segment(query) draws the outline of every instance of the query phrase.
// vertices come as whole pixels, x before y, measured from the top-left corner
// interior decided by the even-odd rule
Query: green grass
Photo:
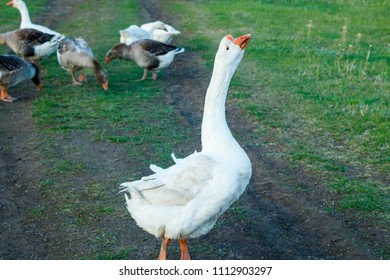
[[[117,173],[111,174],[109,165],[105,170],[96,170],[91,168],[88,159],[78,157],[83,149],[73,137],[78,134],[85,135],[91,143],[118,145],[126,152],[126,157],[137,163],[129,166],[129,177],[137,177],[146,170],[151,162],[164,166],[172,162],[170,156],[176,143],[189,138],[189,133],[180,123],[179,115],[171,105],[166,105],[163,93],[159,89],[159,80],[135,81],[141,78],[144,71],[133,63],[116,60],[107,65],[103,65],[106,52],[120,40],[118,30],[125,28],[131,23],[142,23],[139,19],[140,12],[135,1],[120,1],[108,6],[105,0],[79,2],[71,19],[60,25],[55,30],[69,36],[83,37],[91,47],[95,56],[101,63],[109,78],[109,88],[106,92],[95,80],[90,70],[86,71],[88,82],[79,87],[72,85],[70,75],[59,66],[55,55],[41,61],[43,88],[32,104],[32,113],[39,130],[41,166],[43,176],[38,187],[41,199],[28,213],[29,221],[44,228],[49,224],[53,230],[50,234],[52,251],[58,253],[58,258],[75,259],[125,259],[133,249],[128,249],[128,243],[118,241],[116,229],[109,226],[118,222],[129,226],[121,226],[119,230],[131,227],[131,219],[126,211],[123,196],[118,194],[120,183],[127,179],[125,172],[119,179]],[[2,31],[13,30],[12,23],[17,28],[20,22],[17,9],[5,8],[0,10],[0,18],[5,19],[1,27]],[[41,11],[46,1],[36,1],[28,5],[32,19]],[[105,180],[94,178],[92,174],[99,176],[106,173]],[[83,243],[82,248],[77,248],[78,243]],[[7,49],[0,45],[0,52]],[[66,249],[61,242],[67,242]],[[98,21],[90,22],[97,17]]]
[[[247,48],[245,56],[231,83],[229,100],[241,109],[257,124],[253,135],[262,145],[281,148],[276,152],[291,164],[315,175],[340,197],[335,206],[337,211],[352,211],[387,225],[390,211],[389,194],[390,155],[389,150],[390,112],[389,49],[390,33],[388,21],[389,1],[303,1],[182,1],[166,0],[161,6],[179,19],[177,29],[184,31],[179,40],[186,50],[200,52],[205,65],[211,69],[215,52],[221,38],[227,34],[239,35],[252,32],[254,38]],[[88,71],[88,83],[80,87],[72,86],[69,74],[59,67],[56,57],[52,56],[42,62],[44,87],[32,108],[47,157],[41,162],[47,177],[40,182],[40,190],[48,196],[47,205],[38,205],[30,211],[29,218],[39,220],[54,216],[65,230],[71,233],[88,226],[90,230],[90,251],[74,255],[75,248],[67,247],[68,258],[124,259],[132,249],[123,248],[105,253],[98,249],[116,242],[115,237],[95,228],[100,219],[109,219],[114,215],[118,218],[118,206],[112,204],[112,194],[98,182],[68,182],[66,178],[91,172],[87,163],[58,158],[56,151],[58,147],[57,139],[71,139],[73,132],[88,132],[94,142],[115,144],[125,147],[129,158],[139,158],[140,163],[129,171],[129,175],[136,177],[151,161],[163,166],[170,161],[169,155],[175,144],[188,138],[189,134],[181,124],[173,107],[169,105],[161,106],[163,97],[158,87],[158,81],[134,82],[142,76],[142,69],[125,61],[114,61],[103,67],[109,76],[109,90],[105,92]],[[118,1],[108,6],[105,0],[79,2],[73,18],[57,28],[58,32],[76,37],[81,36],[89,43],[97,59],[103,63],[105,52],[120,39],[117,31],[133,23],[140,24],[138,3],[131,1]],[[0,33],[20,27],[19,11],[4,6],[0,11],[2,22]],[[43,10],[47,1],[29,1],[28,6],[32,17]],[[238,206],[230,210],[241,219],[246,219],[247,213]],[[331,203],[325,209],[335,209]],[[90,18],[100,18],[92,23]]]
[[[119,252],[111,252],[100,254],[94,256],[94,259],[99,260],[121,260],[126,259],[129,254],[131,251],[135,251],[135,249],[130,249],[126,250],[123,250]]]
[[[180,19],[183,28],[191,31],[189,39],[192,48],[200,51],[211,69],[213,56],[221,37],[227,34],[239,35],[252,32],[254,38],[247,48],[245,56],[232,82],[230,90],[234,93],[230,98],[257,123],[256,138],[261,137],[264,145],[282,147],[282,156],[292,164],[318,175],[330,189],[340,194],[339,208],[373,213],[389,213],[389,185],[390,163],[389,150],[390,126],[389,33],[388,16],[385,11],[390,9],[388,1],[247,1],[241,2],[225,0],[221,1],[195,2],[171,5],[169,0],[165,5],[171,12],[184,15]]]
[[[181,130],[177,128],[175,112],[173,106],[155,106],[160,103],[163,97],[158,88],[158,82],[148,80],[141,82],[135,81],[142,76],[142,69],[130,62],[116,60],[103,67],[108,74],[109,80],[109,90],[105,93],[89,71],[88,83],[80,87],[72,86],[69,74],[59,67],[55,57],[51,57],[44,62],[45,72],[45,84],[49,84],[42,92],[42,96],[34,102],[33,113],[37,123],[45,129],[45,133],[52,133],[56,135],[66,135],[76,130],[86,130],[92,132],[94,141],[106,141],[123,144],[127,143],[136,148],[128,152],[132,155],[138,155],[139,146],[152,146],[157,144],[156,156],[157,160],[168,160],[174,143],[183,137]],[[119,14],[105,13],[105,8],[97,9],[94,5],[98,5],[102,1],[83,3],[79,6],[73,20],[66,25],[62,25],[58,31],[64,34],[76,37],[81,36],[87,41],[93,50],[96,58],[103,63],[105,54],[119,39],[119,35],[117,31],[129,25],[129,22],[138,22],[138,8],[136,4],[131,2],[126,2],[115,4]],[[85,18],[92,18],[99,15],[99,21],[85,28]],[[81,34],[76,33],[81,30]]]
[[[18,9],[6,6],[6,4],[10,1],[5,1],[1,3],[0,16],[1,20],[0,33],[2,33],[13,30],[18,29],[20,26],[21,20],[20,13]],[[28,8],[31,16],[32,15],[37,14],[45,11],[46,7],[46,2],[48,1],[42,0],[39,0],[35,1],[26,1],[28,4]]]

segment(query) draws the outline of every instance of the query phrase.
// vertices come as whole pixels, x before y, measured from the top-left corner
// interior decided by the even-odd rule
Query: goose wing
[[[68,60],[69,59],[77,59],[75,60],[82,58],[86,59],[88,57],[93,57],[93,53],[92,51],[86,42],[86,41],[81,38],[76,39],[72,37],[67,37],[66,39],[62,40],[59,44],[57,49],[59,54],[62,56],[66,56]]]
[[[164,55],[168,53],[169,52],[174,51],[178,48],[177,47],[165,44],[157,41],[145,39],[145,40],[138,41],[137,43],[139,43],[142,48],[146,51],[156,56]]]
[[[154,174],[144,177],[137,181],[123,183],[121,186],[125,189],[121,191],[127,191],[139,198],[140,197],[149,203],[154,205],[165,206],[184,205],[188,203],[193,199],[208,186],[213,177],[213,171],[215,164],[213,159],[200,153],[195,153],[183,159],[178,159],[174,158],[175,164],[166,169],[163,169],[154,165],[150,166],[151,170],[155,172]]]
[[[18,39],[22,41],[26,41],[30,44],[32,45],[43,44],[47,42],[50,42],[54,35],[50,34],[44,33],[38,30],[27,28],[23,29],[20,29],[16,31],[16,35]]]
[[[99,63],[94,58],[90,56],[90,54],[85,51],[62,51],[61,53],[59,49],[60,56],[59,54],[58,59],[58,60],[61,66],[66,68],[70,67],[74,67],[76,66],[80,68],[92,68],[94,67],[94,63]]]
[[[93,57],[94,56],[92,51],[87,42],[82,38],[76,38],[75,41],[76,48],[81,52],[86,52],[89,56]]]
[[[19,57],[12,55],[0,55],[0,71],[3,72],[9,72],[14,71],[19,69],[25,65],[24,61],[19,58]]]

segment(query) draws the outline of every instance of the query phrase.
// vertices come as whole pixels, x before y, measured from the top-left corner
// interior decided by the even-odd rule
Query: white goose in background
[[[147,75],[147,71],[152,71],[153,75],[152,78],[155,80],[157,77],[157,72],[162,69],[166,68],[173,62],[175,55],[184,52],[184,48],[174,46],[165,44],[153,40],[145,39],[141,39],[143,40],[136,41],[128,45],[121,43],[122,44],[117,44],[108,51],[106,55],[105,64],[109,63],[112,60],[117,58],[127,60],[131,60],[144,69],[144,73],[141,80],[145,79]]]
[[[168,44],[172,41],[172,37],[176,35],[180,34],[180,32],[171,26],[160,21],[156,21],[141,25],[141,27],[134,25],[129,26],[127,29],[121,30],[119,31],[120,35],[120,42],[129,45],[134,42],[139,40],[146,39],[151,39],[163,43]]]
[[[171,26],[161,21],[154,21],[156,22],[152,22],[141,25],[141,28],[152,34],[152,39],[169,45],[172,40],[172,37],[182,33]]]
[[[13,86],[18,84],[26,80],[31,79],[36,86],[38,91],[42,88],[40,75],[39,68],[35,65],[26,61],[15,55],[0,55],[0,100],[7,102],[12,102],[17,99],[9,95],[7,90],[9,86]]]
[[[123,183],[121,186],[126,194],[127,208],[133,218],[141,228],[162,240],[159,259],[166,259],[167,249],[172,239],[179,239],[181,254],[181,259],[190,259],[186,239],[195,238],[205,234],[212,229],[217,220],[243,192],[248,184],[252,173],[250,160],[245,152],[233,137],[226,122],[225,111],[225,106],[228,88],[231,79],[244,54],[244,50],[251,38],[250,33],[234,39],[231,35],[225,36],[221,41],[215,59],[212,77],[206,95],[201,135],[202,151],[181,159],[177,159],[172,155],[175,164],[165,169],[152,165],[150,167],[154,174],[144,177],[137,181]]]
[[[22,0],[13,0],[9,2],[8,1],[7,5],[18,9],[21,15],[21,20],[20,29],[27,28],[35,29],[45,33],[54,35],[62,37],[63,35],[55,31],[54,31],[47,27],[42,25],[32,23],[30,17],[28,9],[24,1]]]
[[[125,43],[123,44],[129,45],[134,42],[139,40],[146,39],[153,39],[152,34],[136,25],[132,25],[127,28],[128,29],[121,30],[119,31],[120,35],[120,43]]]

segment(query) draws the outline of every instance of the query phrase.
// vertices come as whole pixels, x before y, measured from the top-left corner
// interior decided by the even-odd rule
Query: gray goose
[[[1,91],[0,96],[0,100],[7,102],[12,102],[17,99],[9,95],[7,89],[9,86],[13,86],[22,82],[30,78],[36,86],[39,91],[42,86],[38,67],[34,64],[26,61],[15,55],[0,55],[0,89]]]
[[[70,73],[72,80],[73,85],[81,85],[81,82],[86,82],[86,76],[82,70],[86,68],[92,69],[96,80],[103,85],[104,90],[108,90],[108,79],[106,74],[103,70],[99,62],[95,59],[92,51],[84,39],[80,38],[67,37],[59,43],[57,51],[57,55],[58,61],[61,67]],[[79,71],[81,71],[80,75],[77,81],[73,75]]]
[[[44,33],[38,30],[27,28],[23,29],[19,29],[0,34],[0,45],[7,45],[11,48],[14,53],[23,57],[24,59],[37,60],[48,56],[56,51],[56,47],[61,37],[56,35]]]
[[[160,42],[148,39],[144,39],[142,40],[136,41],[129,45],[122,43],[116,45],[107,52],[106,57],[105,64],[109,63],[112,60],[117,58],[126,60],[130,60],[134,61],[137,65],[144,69],[144,73],[141,80],[145,79],[147,75],[147,71],[152,71],[153,75],[152,78],[155,80],[157,77],[157,72],[162,69],[167,68],[173,61],[175,55],[181,53],[186,49],[166,44]]]

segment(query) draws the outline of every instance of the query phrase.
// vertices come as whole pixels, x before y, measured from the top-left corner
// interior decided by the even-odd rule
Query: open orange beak
[[[231,35],[228,35],[225,37],[232,41],[237,45],[243,50],[244,50],[249,42],[252,38],[252,35],[250,34],[246,34],[234,39]]]
[[[103,82],[102,86],[104,90],[107,90],[108,88],[108,81],[104,83]]]
[[[14,6],[14,2],[12,1],[11,1],[7,3],[7,5],[13,7]]]
[[[105,60],[104,64],[107,64],[112,60],[107,56]]]
[[[36,88],[39,92],[42,88],[42,83],[39,83],[36,87]]]

